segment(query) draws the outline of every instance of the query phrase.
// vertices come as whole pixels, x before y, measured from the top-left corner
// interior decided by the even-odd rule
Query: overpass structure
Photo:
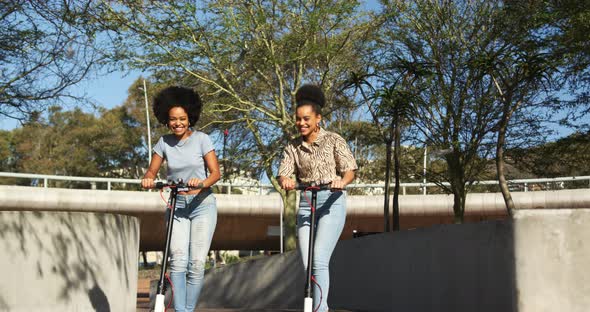
[[[583,268],[590,258],[590,248],[584,247],[590,208],[590,189],[525,192],[512,193],[518,211],[512,219],[475,224],[445,225],[371,236],[341,241],[335,251],[334,276],[342,279],[336,281],[330,295],[334,307],[376,311],[392,309],[391,304],[401,310],[432,311],[431,305],[457,311],[527,311],[554,310],[583,311],[588,305],[588,273]],[[165,203],[157,192],[49,188],[48,176],[25,177],[44,180],[42,186],[0,186],[0,248],[6,256],[0,258],[0,274],[6,282],[0,284],[0,310],[21,311],[136,311],[139,250],[161,250],[164,239],[164,221]],[[206,277],[202,305],[209,307],[278,307],[290,307],[288,298],[299,308],[303,277],[300,258],[294,251],[283,254],[226,267],[232,272],[219,271]],[[280,250],[283,210],[281,198],[276,194],[239,195],[217,194],[218,222],[211,249],[252,249]],[[453,222],[452,196],[442,195],[400,195],[400,227],[407,229]],[[342,239],[353,237],[353,232],[383,232],[383,196],[347,196],[347,219]],[[506,218],[503,199],[499,193],[472,193],[467,196],[465,218],[467,222]],[[134,183],[138,180],[103,179],[96,182]],[[23,300],[22,289],[35,289]],[[0,172],[0,176],[14,177],[19,174]],[[590,177],[575,185],[586,187]],[[75,181],[81,177],[55,177]],[[350,285],[373,285],[377,287],[350,287]],[[518,300],[518,309],[509,309]],[[98,178],[82,178],[90,183]]]
[[[161,250],[164,239],[164,221],[165,203],[158,192],[90,190],[13,186],[0,186],[0,211],[42,211],[91,212],[136,216],[140,222],[140,251]],[[262,195],[238,195],[216,194],[218,209],[218,221],[211,248],[217,250],[281,250],[281,234],[283,210],[282,200],[278,194]],[[453,198],[449,195],[400,195],[400,225],[402,229],[409,229],[453,222]],[[383,214],[383,196],[347,196],[347,218],[341,239],[351,238],[354,232],[382,232],[384,227]],[[590,208],[590,193],[588,189],[523,192],[516,192],[512,194],[517,209],[537,209]],[[502,219],[507,217],[503,199],[500,193],[475,193],[467,195],[465,217],[466,222],[485,220]]]

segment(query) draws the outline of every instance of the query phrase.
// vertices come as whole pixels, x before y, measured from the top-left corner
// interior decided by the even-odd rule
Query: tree
[[[382,120],[384,115],[389,115],[381,113],[375,107],[375,100],[382,99],[381,103],[387,103],[389,107],[390,101],[394,92],[387,89],[382,92],[376,89],[369,81],[370,77],[375,74],[360,74],[352,71],[349,79],[344,85],[344,90],[354,88],[353,97],[356,97],[356,93],[360,92],[362,101],[366,104],[374,125],[380,137],[385,145],[386,150],[385,161],[385,171],[384,204],[384,232],[390,232],[389,204],[390,192],[391,164],[392,144],[397,133],[396,123],[393,118]],[[396,190],[399,191],[398,184],[400,182],[396,181]],[[394,223],[397,218],[394,208]]]
[[[160,90],[166,86],[146,80],[145,91],[143,90],[144,86],[143,82],[145,78],[139,77],[128,88],[128,95],[126,99],[122,104],[122,108],[127,116],[126,122],[130,129],[133,129],[135,137],[141,137],[143,142],[136,152],[139,169],[132,176],[140,179],[145,173],[143,169],[147,169],[149,165],[149,159],[148,154],[154,152],[149,150],[148,137],[148,123],[147,116],[149,115],[150,134],[151,146],[155,145],[160,136],[168,133],[168,130],[160,125],[152,110],[152,99]],[[147,113],[146,110],[146,94],[147,96]]]
[[[11,157],[14,161],[16,171],[57,175],[76,176],[91,176],[122,177],[137,176],[138,161],[137,152],[141,143],[141,138],[137,128],[132,127],[129,123],[130,118],[123,107],[117,107],[111,110],[102,110],[100,117],[75,109],[71,111],[63,111],[58,107],[53,107],[49,109],[47,120],[39,117],[28,121],[23,126],[12,131],[14,145]]]
[[[586,1],[566,0],[559,1],[553,0],[535,0],[523,3],[519,1],[507,1],[507,11],[512,12],[511,16],[519,16],[516,20],[521,22],[518,26],[529,34],[548,52],[551,59],[559,61],[560,65],[560,76],[567,82],[562,91],[568,95],[561,100],[561,105],[568,110],[564,117],[559,121],[563,124],[576,128],[581,131],[586,131],[590,128],[586,119],[590,111],[590,41],[587,36],[590,31],[590,2]]]
[[[11,159],[11,146],[12,136],[10,131],[0,130],[0,170],[4,171],[8,171],[10,167]]]
[[[508,214],[512,216],[515,206],[511,196],[505,174],[504,148],[510,127],[513,133],[519,133],[525,142],[531,142],[531,132],[539,128],[546,119],[543,115],[552,108],[551,106],[558,102],[550,94],[555,90],[559,90],[561,86],[557,77],[559,65],[561,61],[552,57],[543,41],[531,36],[529,30],[533,22],[524,20],[518,14],[519,10],[514,10],[514,6],[509,6],[495,14],[495,21],[494,30],[488,33],[490,37],[486,40],[492,43],[492,48],[480,61],[479,66],[486,71],[497,90],[498,105],[500,112],[496,127],[497,136],[496,141],[495,157],[497,176]],[[517,139],[516,135],[511,139]]]
[[[566,137],[560,138],[554,142],[550,142],[527,148],[514,148],[507,150],[507,154],[515,167],[526,172],[530,172],[536,177],[548,177],[581,176],[590,175],[590,131],[586,132],[577,132]],[[587,187],[587,181],[583,181],[583,187]]]
[[[102,56],[94,46],[96,42],[94,34],[86,27],[88,3],[77,1],[3,1],[0,7],[0,75],[0,115],[25,121],[30,113],[43,110],[67,98],[79,99],[83,96],[70,91],[72,87],[90,74],[92,68],[100,62]]]
[[[0,171],[9,172],[14,172],[14,162],[15,162],[13,154],[14,152],[14,146],[13,135],[11,131],[0,130]],[[5,178],[1,180],[6,183],[6,182],[11,183],[15,183],[15,179]]]
[[[447,164],[447,172],[439,182],[448,181],[451,186],[439,185],[453,195],[454,201],[453,207],[456,222],[462,222],[465,208],[465,198],[472,184],[483,170],[490,151],[494,126],[498,113],[493,100],[494,88],[484,76],[482,69],[475,65],[475,61],[490,47],[484,39],[491,28],[490,18],[497,9],[498,3],[483,1],[472,1],[435,2],[429,1],[383,1],[384,9],[382,13],[386,19],[382,39],[390,48],[383,52],[385,61],[397,63],[401,60],[409,64],[420,64],[427,67],[430,75],[417,75],[413,84],[416,91],[412,102],[414,112],[411,116],[411,132],[420,134],[419,139],[438,149],[449,151],[443,156]]]
[[[295,247],[294,230],[295,193],[283,193],[274,177],[277,160],[286,141],[295,136],[294,119],[292,114],[295,90],[306,81],[320,84],[328,97],[326,120],[330,120],[330,112],[349,102],[338,98],[335,88],[357,64],[358,50],[362,48],[364,34],[371,30],[358,10],[358,1],[327,1],[317,2],[295,1],[206,1],[198,5],[192,1],[136,3],[132,2],[114,5],[103,3],[97,6],[94,23],[114,38],[116,59],[127,60],[128,66],[152,69],[160,79],[192,79],[207,100],[211,113],[222,116],[211,123],[237,126],[247,129],[249,142],[257,151],[256,163],[281,193],[287,209],[285,215],[289,229],[286,245],[289,249]]]
[[[573,123],[588,112],[575,112],[580,108],[587,107],[587,100],[583,103],[584,94],[588,89],[588,79],[582,78],[587,75],[588,63],[588,52],[582,48],[588,46],[587,40],[580,40],[576,32],[586,27],[579,23],[581,15],[590,13],[590,7],[582,2],[560,1],[533,1],[529,2],[507,1],[506,5],[499,8],[493,18],[493,31],[489,32],[486,41],[491,43],[489,51],[483,55],[478,64],[487,74],[497,90],[498,107],[501,108],[496,128],[497,135],[495,157],[499,185],[510,216],[515,207],[510,194],[504,168],[504,147],[511,129],[511,140],[531,143],[531,138],[540,136],[535,131],[543,128],[542,124],[556,119],[543,116],[548,113],[563,112],[569,109],[567,124]],[[574,84],[583,91],[575,90],[565,91],[568,84]]]
[[[378,131],[373,123],[365,121],[351,121],[349,122],[341,123],[336,131],[349,143],[352,152],[358,166],[358,169],[355,174],[355,183],[372,183],[382,180],[381,152],[378,148],[381,141]]]
[[[355,94],[360,91],[362,102],[366,105],[379,136],[385,144],[386,149],[385,162],[384,221],[384,231],[390,231],[389,208],[391,161],[393,152],[394,166],[393,224],[393,231],[399,230],[399,210],[400,168],[402,125],[407,122],[412,112],[412,108],[410,104],[413,100],[412,87],[408,77],[416,73],[414,66],[395,66],[396,76],[393,80],[392,75],[386,76],[377,73],[386,71],[380,64],[373,64],[374,71],[370,74],[351,73],[351,76],[344,86],[345,89],[353,89]],[[383,87],[377,90],[369,80],[376,79]]]

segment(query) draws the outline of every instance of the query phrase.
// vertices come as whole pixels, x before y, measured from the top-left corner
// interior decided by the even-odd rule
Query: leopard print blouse
[[[303,141],[302,137],[296,139],[289,143],[284,149],[283,156],[279,169],[279,176],[290,177],[295,174],[298,182],[307,184],[312,183],[325,184],[340,179],[344,172],[350,171],[358,169],[356,162],[346,141],[338,134],[320,128],[317,138],[313,143],[309,144]]]

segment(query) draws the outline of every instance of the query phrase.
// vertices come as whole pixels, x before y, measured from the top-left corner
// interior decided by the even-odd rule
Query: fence
[[[135,179],[114,178],[98,177],[84,177],[51,175],[24,173],[0,172],[0,178],[31,179],[30,186],[38,186],[40,180],[45,188],[50,187],[49,181],[88,182],[93,189],[97,188],[97,183],[106,183],[106,189],[110,191],[114,184],[122,185],[124,189],[128,183],[139,186],[141,179]],[[590,188],[590,176],[577,176],[572,177],[543,178],[531,179],[517,179],[508,181],[511,191],[522,191],[527,192],[532,190],[563,189],[568,188],[576,182],[577,187],[586,187]],[[234,191],[238,190],[242,192],[246,191],[251,194],[256,193],[260,195],[267,194],[274,191],[274,187],[269,183],[240,184],[224,182],[219,182],[215,184],[221,192],[230,194]],[[403,195],[408,194],[408,189],[419,190],[418,193],[427,194],[427,189],[440,189],[441,185],[449,187],[449,183],[425,183],[415,182],[413,183],[400,183]],[[364,190],[361,192],[354,192],[374,195],[384,193],[384,186],[382,182],[381,184],[351,184],[346,188],[351,191],[358,190]],[[494,180],[489,180],[485,181],[477,181],[472,184],[475,186],[483,186],[498,185],[498,181]],[[588,182],[584,186],[584,181]],[[394,183],[390,184],[393,188]]]

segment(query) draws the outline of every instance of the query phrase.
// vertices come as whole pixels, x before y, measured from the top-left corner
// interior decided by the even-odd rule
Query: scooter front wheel
[[[304,298],[304,312],[313,312],[313,299],[308,297]]]
[[[165,295],[161,294],[157,294],[159,295],[156,295],[156,299],[154,308],[154,312],[165,312]]]

